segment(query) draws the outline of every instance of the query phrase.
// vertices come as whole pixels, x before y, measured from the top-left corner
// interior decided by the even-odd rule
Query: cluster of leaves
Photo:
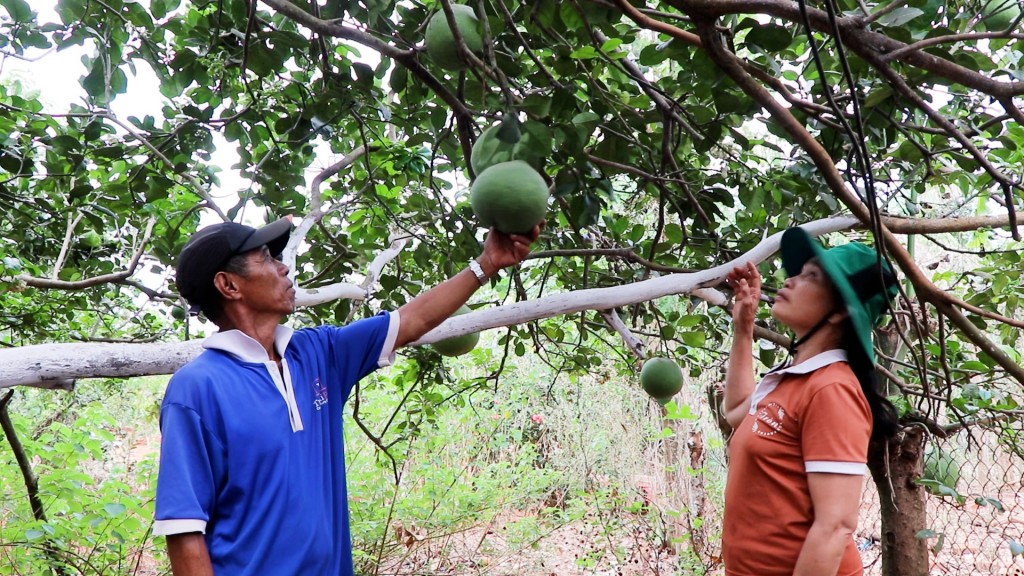
[[[18,462],[12,450],[5,450],[0,459],[0,484],[6,504],[0,514],[0,559],[24,573],[137,574],[141,565],[152,569],[155,544],[150,534],[155,473],[155,453],[133,457],[126,444],[138,437],[150,437],[156,430],[152,401],[162,392],[162,380],[137,381],[140,394],[113,402],[107,397],[118,382],[98,382],[79,390],[79,397],[71,399],[47,393],[20,394],[7,406],[17,439],[4,437],[7,446],[19,441],[29,459],[31,476],[39,482],[34,494],[43,509],[34,511],[25,491],[25,462]],[[132,421],[139,435],[128,435],[123,423]]]

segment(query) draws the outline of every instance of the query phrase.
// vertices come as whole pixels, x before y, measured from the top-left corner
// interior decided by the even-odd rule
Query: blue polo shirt
[[[398,313],[386,313],[341,327],[325,326],[295,331],[280,325],[275,335],[275,347],[282,359],[280,370],[258,343],[239,331],[218,332],[203,343],[206,350],[172,376],[161,407],[162,446],[156,496],[154,535],[204,532],[216,575],[352,575],[353,571],[348,515],[342,423],[343,405],[357,381],[377,368],[391,364],[399,322]]]

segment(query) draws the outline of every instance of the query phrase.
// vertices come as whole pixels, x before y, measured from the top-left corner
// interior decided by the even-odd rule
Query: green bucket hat
[[[785,272],[790,277],[800,274],[805,263],[814,257],[842,297],[862,348],[871,362],[875,361],[871,334],[880,316],[888,307],[891,300],[897,293],[897,280],[886,262],[881,260],[881,272],[879,268],[879,258],[876,250],[860,242],[853,242],[825,250],[804,228],[794,227],[786,230],[781,237],[780,251]]]

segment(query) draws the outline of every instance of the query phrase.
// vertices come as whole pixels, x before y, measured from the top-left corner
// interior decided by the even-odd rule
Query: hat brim
[[[780,252],[785,270],[788,277],[800,274],[804,265],[814,257],[832,283],[842,299],[862,349],[871,363],[875,361],[872,337],[873,327],[866,309],[841,268],[815,238],[801,227],[787,228],[780,241]]]
[[[282,218],[263,227],[255,231],[236,251],[236,253],[244,253],[261,247],[265,245],[267,246],[272,256],[276,257],[280,255],[286,246],[289,239],[292,227],[290,218]]]

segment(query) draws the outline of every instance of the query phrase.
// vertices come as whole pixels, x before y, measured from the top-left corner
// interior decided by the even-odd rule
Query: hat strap
[[[828,323],[835,310],[829,312],[814,326],[800,338],[792,338],[787,349],[789,356],[787,363],[791,363],[799,346],[804,343],[818,331]]]

